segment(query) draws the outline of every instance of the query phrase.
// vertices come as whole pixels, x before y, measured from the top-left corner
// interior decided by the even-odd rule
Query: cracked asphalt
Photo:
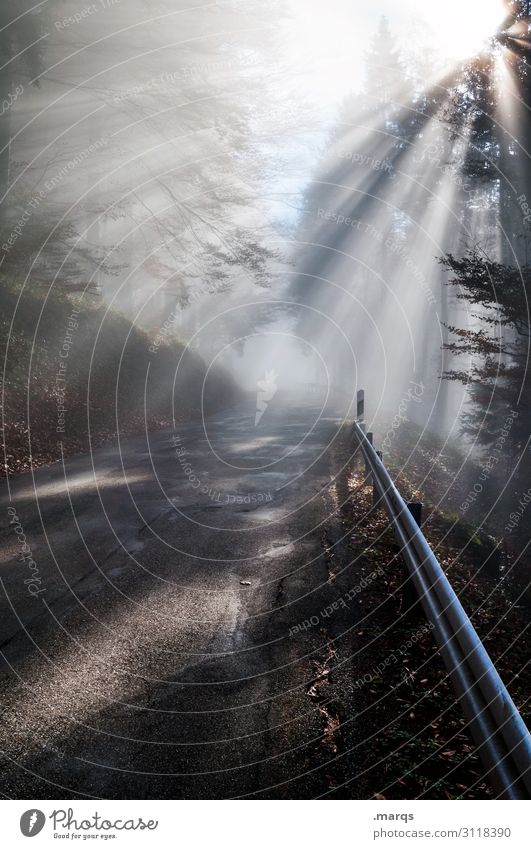
[[[358,774],[356,747],[366,730],[355,718],[362,697],[353,690],[356,615],[352,608],[323,624],[296,630],[356,581],[356,567],[348,564],[348,510],[339,495],[346,470],[341,411],[314,398],[277,396],[255,427],[253,397],[234,408],[171,431],[151,433],[11,479],[9,493],[4,489],[1,573],[4,614],[1,625],[3,715],[0,734],[4,796],[18,798],[315,798]],[[362,778],[351,785],[349,795],[365,797],[367,789]],[[350,635],[339,644],[331,642],[347,629]]]

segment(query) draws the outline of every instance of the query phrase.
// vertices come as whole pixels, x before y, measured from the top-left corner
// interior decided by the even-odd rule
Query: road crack
[[[311,701],[315,703],[324,721],[324,728],[320,744],[335,754],[339,751],[340,729],[341,722],[337,711],[332,707],[326,690],[331,684],[331,677],[333,669],[333,662],[337,660],[337,652],[333,642],[324,628],[320,631],[327,639],[327,652],[324,658],[313,660],[314,676],[305,692]]]

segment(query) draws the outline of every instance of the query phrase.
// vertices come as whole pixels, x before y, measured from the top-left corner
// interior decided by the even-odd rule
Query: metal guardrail
[[[362,421],[354,422],[354,432],[364,456],[367,468],[372,475],[376,503],[384,507],[392,525],[413,583],[428,620],[433,626],[433,632],[487,774],[499,797],[507,799],[531,799],[531,735],[471,622],[406,503],[398,491],[382,461],[366,434]],[[358,418],[363,418],[363,393],[358,393]]]

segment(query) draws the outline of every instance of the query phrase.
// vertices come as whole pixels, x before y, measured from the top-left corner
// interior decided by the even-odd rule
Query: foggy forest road
[[[336,737],[338,711],[329,709],[329,698],[347,716],[346,694],[352,694],[352,636],[344,639],[339,650],[330,648],[328,627],[343,630],[354,625],[352,608],[330,626],[313,627],[292,635],[289,631],[334,600],[352,575],[330,580],[332,567],[340,572],[344,533],[335,477],[340,470],[340,417],[315,401],[283,398],[278,394],[255,427],[255,399],[205,420],[150,434],[68,460],[11,480],[11,500],[4,498],[2,581],[8,614],[1,627],[3,716],[1,748],[5,754],[4,793],[21,798],[110,797],[141,798],[315,797],[356,773],[355,754],[340,758]],[[354,721],[342,732],[343,750],[354,748],[362,731]],[[332,655],[339,668],[332,677],[326,672]],[[362,779],[349,792],[364,795]]]

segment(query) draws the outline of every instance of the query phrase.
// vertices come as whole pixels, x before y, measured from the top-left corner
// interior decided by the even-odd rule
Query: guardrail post
[[[423,506],[422,502],[408,502],[407,506],[415,521],[419,528],[422,526],[422,512]]]
[[[365,459],[365,476],[367,476],[370,472],[370,465],[368,460],[366,456]],[[367,439],[371,446],[373,445],[373,433],[369,431],[366,435]]]
[[[404,568],[403,572],[404,578],[402,595],[404,606],[409,614],[416,616],[422,616],[423,612],[418,593],[406,564],[404,562]],[[422,525],[422,516],[423,502],[408,502],[406,506],[420,529]]]
[[[366,431],[366,426],[364,420],[364,390],[358,390],[357,394],[356,420],[353,424],[352,430],[354,434],[356,431],[356,424],[360,429],[364,434]]]
[[[372,479],[373,489],[373,506],[376,506],[379,502],[379,496],[376,487],[374,474],[373,476],[373,481]],[[382,460],[383,459],[383,455],[381,451],[376,451],[377,456]]]
[[[357,419],[358,423],[363,422],[364,418],[364,390],[358,390],[357,395]]]

